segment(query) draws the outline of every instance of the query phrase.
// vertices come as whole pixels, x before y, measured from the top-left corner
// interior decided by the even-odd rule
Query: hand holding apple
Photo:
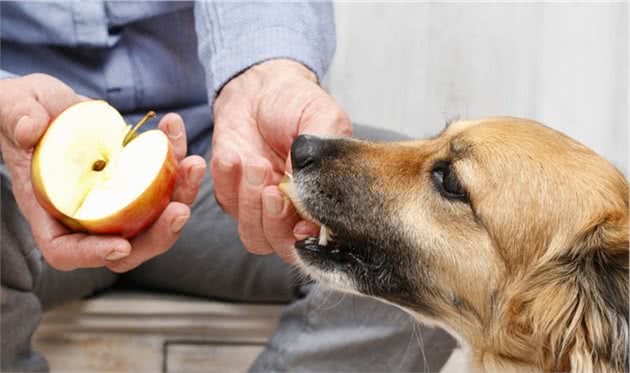
[[[186,157],[186,139],[182,118],[175,114],[168,114],[160,121],[159,128],[168,136],[177,165],[174,198],[153,224],[148,229],[129,240],[115,235],[91,235],[73,232],[48,213],[40,204],[35,196],[31,176],[31,161],[35,146],[48,127],[49,122],[69,107],[84,100],[59,80],[43,74],[34,74],[19,78],[0,80],[0,149],[3,159],[12,177],[12,190],[21,211],[30,225],[35,241],[44,257],[53,267],[62,270],[105,266],[116,272],[124,272],[165,251],[175,242],[181,229],[190,216],[189,205],[193,202],[205,171],[205,161],[198,156]]]

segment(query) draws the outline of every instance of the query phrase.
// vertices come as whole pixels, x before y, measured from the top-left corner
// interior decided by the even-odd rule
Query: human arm
[[[293,261],[292,246],[295,240],[294,227],[303,229],[302,235],[318,234],[316,228],[304,223],[296,224],[300,220],[292,206],[285,201],[277,187],[290,163],[288,158],[292,141],[300,134],[307,133],[331,136],[351,135],[350,121],[339,105],[318,84],[326,72],[334,51],[334,24],[331,3],[258,3],[239,6],[231,4],[198,3],[196,16],[200,47],[200,57],[206,66],[210,98],[216,96],[213,106],[215,124],[211,168],[217,199],[225,211],[238,220],[240,237],[248,251],[259,254],[277,253],[289,262]],[[218,33],[206,26],[219,24],[228,31]]]

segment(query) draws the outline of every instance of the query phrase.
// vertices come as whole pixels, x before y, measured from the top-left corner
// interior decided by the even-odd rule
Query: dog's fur
[[[325,247],[312,238],[296,243],[298,264],[313,277],[337,289],[364,294],[398,305],[420,320],[442,326],[468,344],[472,369],[479,371],[519,371],[623,372],[628,370],[628,185],[624,176],[607,161],[576,141],[536,122],[514,118],[493,118],[452,123],[434,139],[394,143],[373,143],[348,139],[320,139],[304,164],[294,168],[294,192],[289,194],[300,214],[328,226],[333,233],[333,239]],[[299,152],[305,141],[296,141],[292,153]]]

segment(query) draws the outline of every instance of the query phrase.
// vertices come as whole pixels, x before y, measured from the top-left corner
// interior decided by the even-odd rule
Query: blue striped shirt
[[[130,123],[134,123],[148,110],[154,110],[161,114],[171,111],[179,112],[185,120],[191,154],[204,154],[209,147],[212,130],[212,100],[220,88],[235,75],[254,64],[273,58],[288,58],[306,64],[321,80],[334,54],[335,34],[332,4],[325,2],[271,2],[109,1],[90,1],[35,2],[25,1],[0,1],[0,78],[39,72],[55,76],[84,96],[105,99],[122,112]],[[146,128],[155,128],[157,120]]]

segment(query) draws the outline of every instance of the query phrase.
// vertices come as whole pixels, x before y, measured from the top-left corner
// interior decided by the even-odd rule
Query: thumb
[[[324,137],[352,136],[352,130],[351,122],[347,114],[331,96],[328,96],[324,99],[315,100],[305,108],[302,114],[298,128],[297,136],[304,134],[309,134]],[[289,155],[286,160],[285,165],[285,171],[292,175],[291,155],[289,151]]]
[[[327,96],[326,99],[317,100],[311,103],[304,111],[302,115],[298,130],[298,135],[305,134],[319,135],[325,137],[352,136],[352,129],[350,120],[347,114],[335,100],[331,96]]]
[[[16,123],[13,132],[12,138],[14,143],[19,147],[26,150],[33,148],[37,143],[47,128],[51,118],[42,105],[34,100],[30,100],[30,104],[17,115]]]
[[[7,90],[18,94],[3,97],[3,104],[6,109],[2,119],[2,130],[9,140],[19,147],[26,149],[34,147],[47,128],[50,121],[71,105],[81,101],[81,97],[76,94],[72,89],[60,81],[50,76],[42,74],[33,74],[20,78],[16,78],[5,82]]]

